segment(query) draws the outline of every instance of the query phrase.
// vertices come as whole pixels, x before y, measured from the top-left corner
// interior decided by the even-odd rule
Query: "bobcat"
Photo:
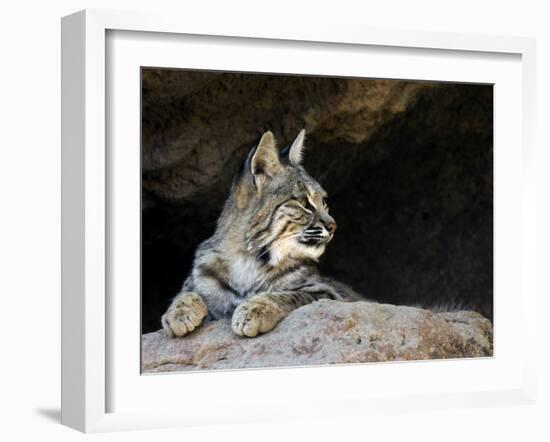
[[[362,298],[349,287],[319,274],[316,264],[334,235],[337,226],[325,202],[326,192],[301,166],[306,130],[302,130],[292,143],[279,152],[272,132],[265,132],[256,147],[251,150],[233,183],[229,197],[217,222],[215,233],[198,247],[190,276],[185,281],[181,290],[161,319],[163,328],[169,337],[181,337],[196,329],[208,315],[213,319],[231,316],[231,328],[237,335],[253,337],[271,330],[294,309],[322,298],[352,301]]]

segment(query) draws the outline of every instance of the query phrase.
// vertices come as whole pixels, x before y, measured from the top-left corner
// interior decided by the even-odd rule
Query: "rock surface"
[[[477,313],[466,311],[447,313],[436,313],[418,308],[368,302],[346,303],[336,301],[322,300],[295,310],[271,332],[256,338],[242,338],[232,333],[229,320],[210,321],[188,336],[178,339],[168,339],[162,330],[142,335],[142,372],[147,373],[174,371],[295,366],[431,359],[481,357],[492,356],[492,323]]]
[[[438,87],[441,83],[385,80],[353,81],[340,78],[283,76],[145,69],[143,73],[143,137],[142,144],[143,190],[156,199],[177,204],[181,204],[208,193],[210,198],[220,198],[219,189],[223,199],[234,175],[225,173],[228,168],[236,171],[247,153],[265,130],[273,130],[281,143],[290,142],[302,128],[306,128],[310,137],[315,136],[315,143],[330,144],[336,142],[354,144],[367,142],[378,128],[396,114],[403,113],[422,91]],[[351,158],[347,161],[351,165],[357,158]]]

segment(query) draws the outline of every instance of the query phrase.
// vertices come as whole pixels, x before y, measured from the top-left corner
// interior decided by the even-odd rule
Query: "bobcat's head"
[[[276,265],[286,260],[318,260],[336,231],[336,222],[329,214],[325,199],[326,193],[318,182],[309,175],[301,165],[304,147],[305,130],[302,130],[291,145],[279,152],[273,133],[267,132],[263,135],[257,146],[251,150],[235,183],[232,192],[233,200],[240,214],[237,222],[246,223],[245,238],[247,250],[271,265]]]

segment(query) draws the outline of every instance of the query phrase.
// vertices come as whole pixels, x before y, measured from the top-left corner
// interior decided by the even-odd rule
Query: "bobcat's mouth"
[[[327,244],[331,240],[333,236],[327,230],[322,227],[312,227],[304,230],[301,236],[297,241],[307,246],[314,247]]]

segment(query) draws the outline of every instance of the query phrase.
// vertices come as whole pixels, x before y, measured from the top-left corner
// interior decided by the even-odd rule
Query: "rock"
[[[439,83],[385,80],[355,81],[339,78],[259,75],[172,70],[145,69],[143,73],[143,136],[142,145],[143,189],[156,199],[180,204],[193,200],[199,192],[203,197],[206,192],[216,196],[221,188],[225,194],[233,176],[226,173],[228,167],[236,171],[244,157],[265,130],[273,130],[282,144],[291,141],[303,127],[307,128],[308,136],[315,138],[315,143],[329,144],[335,142],[355,144],[367,142],[381,125],[408,108],[421,91],[437,87]]]
[[[255,338],[241,338],[231,331],[229,320],[220,320],[207,323],[197,330],[184,338],[174,339],[167,338],[162,330],[142,335],[142,371],[146,373],[173,371],[295,366],[432,359],[482,357],[493,356],[492,323],[476,312],[466,311],[437,313],[413,307],[397,306],[364,301],[353,303],[325,300],[321,300],[295,310],[272,331]]]

